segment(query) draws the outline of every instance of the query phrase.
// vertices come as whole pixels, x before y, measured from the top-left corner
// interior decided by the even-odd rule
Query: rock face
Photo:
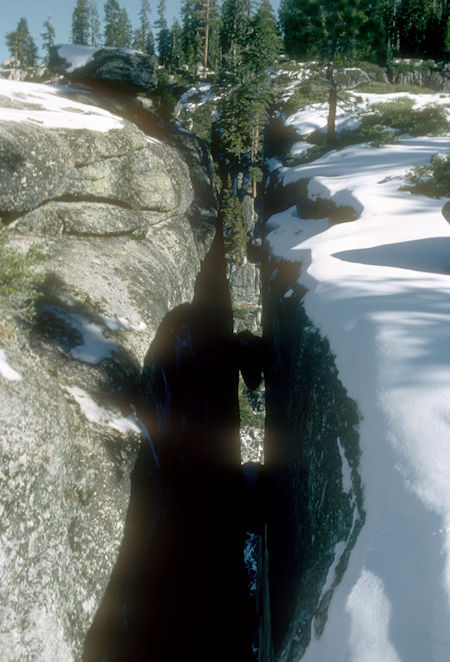
[[[122,48],[112,48],[106,47],[97,49],[91,47],[69,44],[55,46],[50,50],[49,69],[54,72],[75,80],[102,81],[123,88],[136,91],[140,90],[147,91],[156,87],[157,83],[155,58],[134,50]]]
[[[270,357],[266,366],[266,407],[265,468],[271,479],[270,508],[260,569],[262,586],[267,590],[262,597],[262,618],[266,635],[261,637],[260,659],[264,661],[288,662],[301,659],[312,637],[321,635],[326,622],[329,604],[347,566],[349,556],[365,520],[362,485],[358,470],[360,453],[357,426],[358,412],[355,404],[348,396],[340,381],[328,342],[311,323],[300,303],[304,293],[297,282],[300,263],[276,261],[267,263],[265,273],[264,330],[270,349]],[[271,632],[272,642],[267,641],[267,632]]]
[[[20,252],[38,244],[44,256],[39,268],[44,282],[33,328],[17,319],[12,329],[1,323],[5,301],[0,300],[0,449],[1,459],[0,524],[0,601],[3,606],[0,621],[0,659],[63,662],[80,659],[84,640],[106,587],[119,550],[129,501],[130,476],[140,443],[142,427],[132,407],[146,353],[165,314],[177,305],[192,300],[196,277],[214,236],[216,214],[213,194],[204,202],[197,201],[195,189],[213,180],[204,148],[186,133],[178,150],[176,133],[171,135],[168,143],[147,134],[130,121],[101,108],[109,103],[84,91],[80,97],[66,89],[3,81],[0,88],[0,216],[7,222],[6,243]],[[189,167],[196,171],[191,179]]]
[[[228,279],[233,303],[234,323],[234,331],[237,333],[246,329],[255,332],[259,331],[261,323],[261,300],[260,271],[259,267],[252,263],[248,262],[243,265],[233,265],[229,268]]]
[[[431,60],[410,59],[412,60],[395,60],[387,66],[387,74],[389,82],[398,84],[413,85],[429,88],[436,91],[450,92],[450,66],[448,63],[444,65],[440,65]]]

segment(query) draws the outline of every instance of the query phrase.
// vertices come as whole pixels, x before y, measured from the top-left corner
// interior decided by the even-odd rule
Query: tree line
[[[101,46],[133,48],[159,58],[159,83],[169,80],[167,75],[177,73],[194,79],[203,74],[211,77],[216,101],[215,142],[214,150],[222,184],[222,218],[226,243],[238,262],[245,254],[246,234],[242,224],[242,211],[230,176],[237,168],[247,173],[251,194],[256,196],[258,182],[262,180],[262,148],[264,131],[272,98],[273,72],[281,52],[298,59],[316,59],[324,66],[329,89],[329,115],[328,142],[333,143],[337,93],[336,68],[353,60],[384,64],[395,56],[411,56],[443,58],[449,49],[449,8],[446,0],[282,0],[277,21],[269,0],[183,0],[179,17],[169,26],[166,17],[165,0],[158,0],[153,21],[149,0],[140,0],[138,26],[133,29],[126,10],[117,0],[105,0],[103,30],[95,0],[76,0],[72,15],[71,38],[74,44],[97,47]],[[37,58],[37,48],[28,30],[26,19],[21,17],[16,29],[6,36],[9,51],[25,66],[34,66]],[[46,56],[55,41],[55,31],[49,17],[41,35]]]
[[[286,51],[290,55],[301,59],[332,55],[334,59],[339,56],[361,61],[375,62],[383,65],[395,57],[409,57],[445,59],[450,49],[450,8],[446,0],[282,0],[279,13]]]

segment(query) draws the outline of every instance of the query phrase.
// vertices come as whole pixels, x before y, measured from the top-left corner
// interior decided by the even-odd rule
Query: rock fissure
[[[5,393],[0,405],[2,466],[8,467],[8,503],[16,503],[5,531],[7,570],[14,582],[0,592],[7,609],[8,658],[59,662],[187,659],[250,662],[289,662],[302,656],[312,634],[321,634],[332,594],[339,582],[365,516],[358,470],[357,411],[340,383],[328,343],[308,319],[302,303],[304,291],[298,281],[301,265],[262,257],[262,286],[258,263],[250,261],[227,268],[217,218],[211,161],[205,146],[193,136],[167,130],[170,157],[164,165],[164,180],[155,176],[163,147],[157,142],[135,149],[136,132],[125,127],[120,137],[130,148],[121,155],[102,158],[112,136],[102,136],[94,146],[100,158],[75,166],[78,175],[85,169],[83,182],[63,172],[54,193],[22,191],[19,202],[6,191],[8,242],[22,248],[41,242],[46,253],[42,291],[34,332],[5,341],[7,359],[20,379],[0,383]],[[114,165],[120,159],[130,187],[115,196],[118,172],[96,173],[94,168]],[[267,190],[266,209],[286,204],[275,184]],[[254,226],[253,198],[241,190],[250,234]],[[36,619],[46,619],[52,642],[46,645],[36,627]],[[353,480],[351,493],[342,489],[344,460]],[[132,160],[146,149],[155,156],[153,165]],[[65,137],[82,153],[87,148],[79,134]],[[17,182],[24,162],[9,160]],[[61,149],[62,133],[43,133]],[[21,524],[29,518],[35,522],[31,539]],[[301,191],[288,191],[301,208]],[[252,255],[265,255],[255,241]],[[111,189],[94,190],[95,181]],[[128,157],[137,167],[127,171]],[[264,228],[262,209],[258,229]]]

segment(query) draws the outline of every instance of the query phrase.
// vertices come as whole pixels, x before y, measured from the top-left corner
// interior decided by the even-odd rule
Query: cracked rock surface
[[[206,205],[198,199],[199,181],[212,182],[212,172],[193,136],[189,164],[184,156],[190,137],[183,133],[183,151],[177,150],[175,136],[170,145],[145,133],[132,122],[105,109],[106,100],[79,92],[14,82],[9,96],[0,96],[0,215],[7,225],[2,241],[21,252],[37,244],[44,256],[38,267],[44,280],[33,329],[19,319],[11,332],[0,322],[0,660],[68,662],[80,660],[85,637],[106,588],[122,539],[129,500],[130,478],[141,439],[141,425],[135,414],[132,395],[139,387],[141,368],[152,340],[167,311],[193,298],[195,280],[215,232],[216,211],[213,198]]]

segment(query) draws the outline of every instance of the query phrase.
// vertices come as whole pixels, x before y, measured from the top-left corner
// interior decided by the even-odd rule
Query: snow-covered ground
[[[448,108],[450,101],[450,94],[414,94],[406,92],[398,92],[387,94],[364,93],[356,91],[344,101],[338,103],[336,115],[336,128],[338,132],[344,130],[353,130],[359,126],[361,116],[369,112],[372,105],[402,98],[407,98],[414,101],[415,108],[420,109],[430,104],[441,105]],[[305,107],[286,118],[285,124],[296,129],[300,136],[306,135],[315,130],[326,133],[328,109],[327,103],[316,103]]]
[[[0,104],[0,122],[7,122],[24,123],[53,128],[85,129],[95,131],[106,132],[113,129],[119,129],[123,127],[123,122],[116,116],[104,109],[80,103],[63,96],[67,89],[63,86],[46,85],[0,79],[0,97],[4,97],[5,101]],[[15,107],[9,107],[12,101]]]
[[[400,190],[406,170],[429,162],[433,154],[450,152],[450,137],[401,138],[396,144],[377,148],[362,144],[329,153],[315,162],[290,168],[272,163],[284,185],[310,177],[308,188],[310,198],[330,199],[337,205],[351,205],[359,215],[357,221],[333,224],[328,220],[299,219],[294,207],[269,219],[267,245],[272,254],[303,264],[300,282],[309,290],[303,300],[308,315],[330,342],[342,382],[360,409],[361,474],[365,493],[366,523],[351,554],[349,566],[333,596],[323,636],[316,640],[314,632],[303,662],[449,662],[450,654],[450,228],[441,211],[447,199],[433,199]],[[324,126],[325,117],[310,107],[286,120],[302,135]],[[420,105],[432,102],[449,103],[449,96],[425,95],[414,97]]]

